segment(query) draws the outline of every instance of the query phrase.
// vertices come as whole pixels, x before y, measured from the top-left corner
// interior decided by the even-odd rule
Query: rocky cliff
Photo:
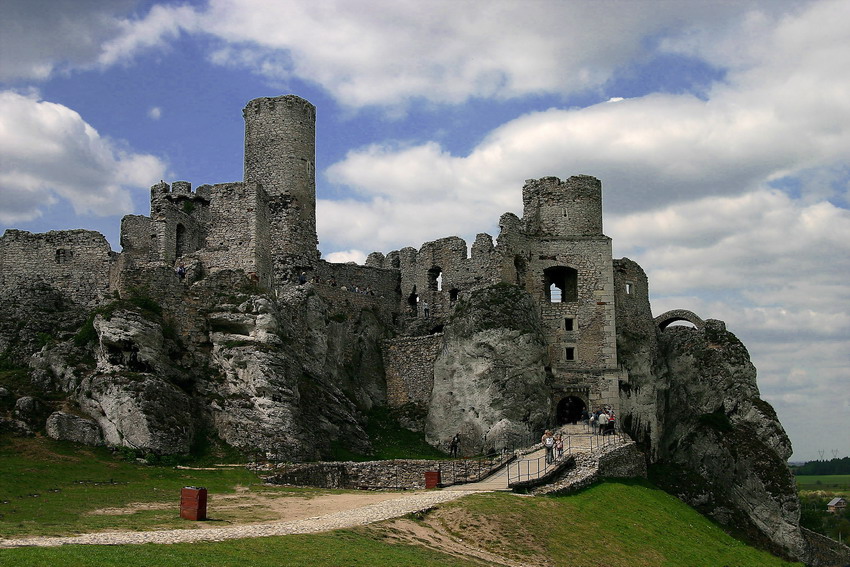
[[[498,450],[519,445],[518,441],[527,440],[530,432],[537,432],[545,428],[552,409],[545,368],[545,348],[538,311],[533,297],[511,284],[498,284],[474,292],[457,306],[445,328],[444,347],[437,359],[434,369],[434,382],[427,418],[426,433],[428,441],[435,445],[446,446],[457,432],[465,439],[481,440],[484,447]]]
[[[26,360],[29,368],[9,371],[35,399],[55,400],[47,405],[61,411],[50,417],[52,436],[76,440],[81,438],[163,454],[185,453],[205,436],[213,436],[245,452],[277,460],[306,460],[329,456],[332,443],[342,441],[346,447],[368,453],[371,444],[365,433],[363,412],[386,401],[379,345],[389,332],[387,313],[374,301],[372,305],[350,302],[344,293],[328,301],[309,284],[287,286],[277,296],[261,289],[239,272],[220,272],[187,286],[179,298],[159,296],[151,289],[133,288],[91,313],[81,327],[70,331],[53,329],[42,348]],[[41,428],[46,416],[33,410],[18,412],[15,427]],[[100,435],[89,432],[94,421]]]

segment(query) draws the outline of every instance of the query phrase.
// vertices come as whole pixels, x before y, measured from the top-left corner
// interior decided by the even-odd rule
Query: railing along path
[[[619,445],[625,442],[622,433],[615,427],[600,433],[591,431],[588,426],[583,426],[585,433],[563,433],[564,448],[562,453],[558,454],[557,450],[552,450],[555,454],[553,459],[548,463],[545,453],[538,457],[522,458],[508,464],[507,475],[508,486],[522,482],[526,482],[539,479],[558,467],[570,456],[576,453],[588,453],[592,454],[604,448]],[[541,449],[537,448],[532,454],[540,453]],[[579,425],[572,428],[582,427]]]

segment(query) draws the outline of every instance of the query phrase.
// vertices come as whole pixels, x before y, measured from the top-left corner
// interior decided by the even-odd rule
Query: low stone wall
[[[442,485],[459,484],[476,481],[496,470],[507,461],[495,458],[478,460],[466,459],[437,461],[421,460],[394,460],[384,461],[350,462],[286,463],[272,465],[256,465],[250,466],[264,481],[271,484],[305,486],[338,489],[425,489],[425,473],[440,470]]]
[[[806,559],[807,564],[818,566],[845,565],[850,564],[850,547],[810,530],[801,527],[801,531],[806,541],[809,545],[809,555]]]
[[[553,483],[533,489],[532,494],[537,495],[551,495],[572,493],[594,484],[603,478],[646,478],[647,473],[645,457],[633,441],[625,444],[613,447],[605,447],[601,451],[592,454],[586,453],[575,453],[575,466],[561,479]]]
[[[603,454],[599,457],[599,476],[602,478],[647,478],[647,473],[646,458],[634,443],[628,443]]]

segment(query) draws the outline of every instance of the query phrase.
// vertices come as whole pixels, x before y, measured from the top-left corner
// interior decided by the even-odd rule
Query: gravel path
[[[188,529],[135,532],[104,532],[64,537],[37,537],[14,539],[0,539],[0,548],[35,546],[56,546],[72,544],[102,545],[140,544],[145,543],[168,544],[185,542],[210,541],[321,532],[367,524],[426,510],[438,504],[460,498],[468,493],[453,491],[431,491],[415,493],[358,508],[300,520],[227,527],[207,527],[202,523],[197,524],[199,529]]]

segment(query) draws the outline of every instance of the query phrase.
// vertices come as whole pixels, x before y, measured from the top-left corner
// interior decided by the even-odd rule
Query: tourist
[[[457,457],[460,440],[460,436],[457,432],[456,434],[452,439],[450,443],[450,456]]]
[[[597,433],[600,435],[604,435],[607,427],[608,421],[609,420],[608,415],[603,411],[601,409],[597,417],[597,425],[598,429]]]
[[[429,305],[426,300],[424,303],[423,301],[423,307],[424,317],[427,318],[428,318],[430,314]]]
[[[182,280],[184,279],[186,274],[186,270],[185,266],[183,262],[181,262],[176,270],[176,273],[179,279]]]
[[[551,464],[554,460],[554,456],[555,438],[550,430],[546,430],[542,436],[541,441],[545,449],[545,460],[546,464]]]
[[[558,460],[562,459],[564,448],[564,444],[562,435],[558,434],[555,444],[555,448]]]

